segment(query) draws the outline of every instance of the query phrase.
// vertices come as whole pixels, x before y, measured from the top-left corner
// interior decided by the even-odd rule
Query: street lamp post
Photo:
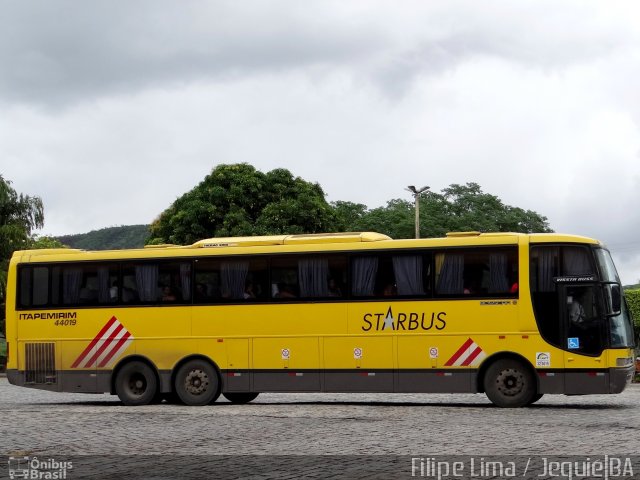
[[[426,191],[431,187],[425,186],[419,189],[412,185],[411,185],[406,188],[407,191],[411,192],[414,197],[415,205],[415,238],[418,239],[420,238],[420,233],[419,226],[420,228],[419,215],[419,199],[421,194]]]

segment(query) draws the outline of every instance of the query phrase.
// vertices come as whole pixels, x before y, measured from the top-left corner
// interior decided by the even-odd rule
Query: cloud
[[[310,75],[320,75],[323,70],[339,68],[376,85],[392,98],[406,93],[415,79],[423,75],[438,75],[474,58],[496,58],[550,70],[561,70],[571,64],[592,61],[638,40],[638,33],[627,13],[597,3],[561,4],[537,1],[518,5],[503,1],[481,6],[473,2],[434,3],[406,2],[401,9],[393,2],[348,3],[340,2],[201,2],[137,1],[118,6],[104,0],[86,4],[61,0],[40,5],[35,9],[27,3],[12,2],[5,6],[0,22],[0,63],[11,66],[0,73],[0,97],[7,101],[34,102],[51,107],[65,106],[88,98],[129,93],[147,88],[175,88],[189,82],[208,81],[227,82],[258,73],[272,73],[303,69]]]

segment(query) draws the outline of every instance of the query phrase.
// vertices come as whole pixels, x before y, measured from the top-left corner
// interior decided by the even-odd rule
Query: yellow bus
[[[606,394],[622,392],[632,378],[634,367],[632,320],[622,297],[620,281],[608,251],[598,240],[568,235],[465,232],[434,239],[396,240],[371,232],[206,239],[189,246],[166,245],[136,250],[90,251],[67,249],[20,251],[13,254],[8,274],[7,307],[8,377],[11,384],[54,391],[117,394],[125,405],[144,405],[169,397],[189,405],[209,405],[222,394],[231,402],[246,403],[262,392],[392,392],[485,393],[494,404],[503,407],[527,406],[546,394]]]

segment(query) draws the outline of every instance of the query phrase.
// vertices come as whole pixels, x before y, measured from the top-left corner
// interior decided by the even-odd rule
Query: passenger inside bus
[[[248,282],[246,285],[244,295],[244,299],[248,300],[249,299],[255,299],[256,295],[254,290],[254,286],[252,282]]]
[[[341,297],[342,293],[334,278],[329,278],[328,283],[328,285],[329,295],[333,297]]]

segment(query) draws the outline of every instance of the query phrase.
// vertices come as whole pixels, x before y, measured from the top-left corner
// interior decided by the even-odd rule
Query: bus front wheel
[[[214,402],[220,396],[220,382],[215,368],[205,360],[197,359],[189,361],[180,367],[177,372],[175,378],[175,393],[184,404],[191,406],[202,406]]]
[[[221,394],[228,400],[232,403],[237,404],[243,404],[248,403],[254,400],[260,394],[256,392],[226,392]]]
[[[525,366],[522,362],[514,359],[501,359],[490,365],[485,374],[484,379],[484,389],[487,396],[491,402],[500,407],[512,408],[525,406],[531,404],[536,397],[537,391],[535,379],[530,369]]]
[[[145,363],[137,361],[133,361],[126,364],[120,368],[116,376],[115,383],[115,391],[122,402],[126,405],[131,406],[146,405],[151,403],[156,396],[157,388],[157,380],[152,368]]]

